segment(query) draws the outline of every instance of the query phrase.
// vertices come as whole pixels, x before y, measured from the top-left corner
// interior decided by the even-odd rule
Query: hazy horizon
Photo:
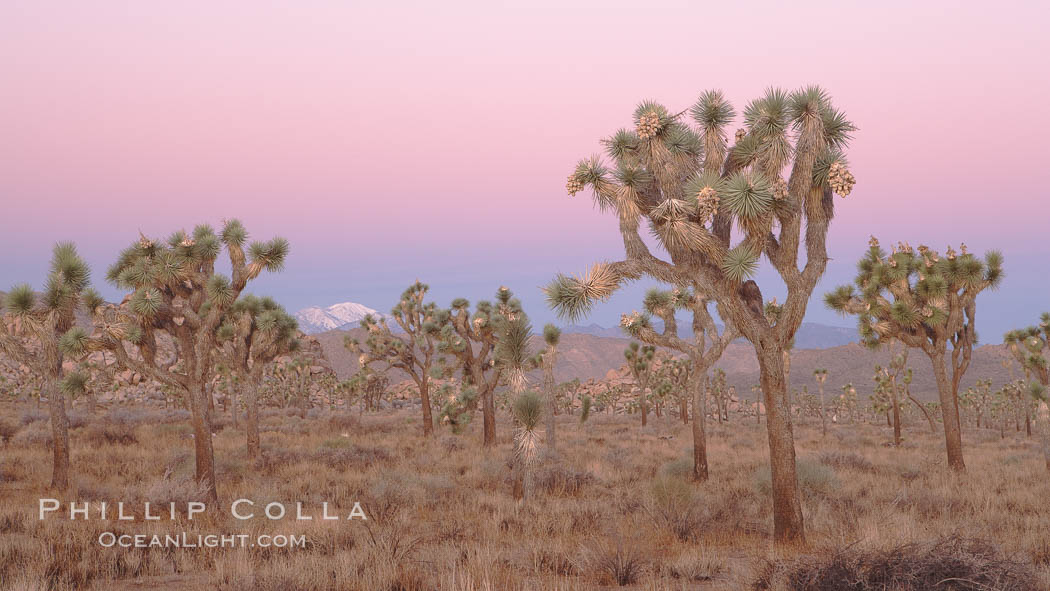
[[[238,216],[257,239],[282,234],[293,245],[286,271],[253,282],[250,292],[272,295],[292,311],[350,300],[385,312],[417,277],[431,285],[434,301],[490,298],[500,284],[514,289],[537,326],[553,319],[539,288],[558,272],[579,273],[596,261],[623,257],[615,218],[594,210],[589,195],[566,196],[564,181],[578,159],[601,151],[599,140],[627,123],[636,102],[650,98],[682,111],[709,87],[724,90],[738,112],[768,86],[822,85],[859,128],[848,153],[858,186],[846,200],[836,197],[837,217],[830,230],[828,271],[815,293],[805,321],[849,327],[855,323],[823,308],[822,294],[850,280],[871,233],[888,242],[927,243],[938,249],[963,241],[978,254],[994,247],[1005,252],[1007,277],[1001,289],[979,298],[977,325],[985,343],[998,342],[1004,331],[1033,323],[1050,305],[1046,260],[1047,180],[1045,136],[1050,132],[1050,76],[1042,62],[1050,44],[1041,31],[1050,9],[1039,3],[1000,3],[993,13],[980,4],[812,4],[808,10],[786,5],[701,7],[686,2],[643,11],[637,3],[494,5],[483,3],[385,6],[319,2],[313,9],[235,2],[220,4],[61,5],[50,3],[8,3],[0,20],[0,70],[6,83],[0,119],[0,192],[5,206],[0,222],[0,291],[20,282],[42,285],[51,243],[69,239],[79,244],[107,298],[121,295],[101,279],[120,249],[144,233],[161,238],[178,229]],[[646,282],[632,285],[579,323],[615,326],[621,313],[639,309]],[[759,278],[767,297],[784,297],[766,265]],[[813,35],[804,32],[814,10],[832,14]]]

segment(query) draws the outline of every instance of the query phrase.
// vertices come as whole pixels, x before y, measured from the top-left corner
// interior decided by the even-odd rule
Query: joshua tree
[[[822,427],[822,437],[826,437],[827,431],[825,397],[824,386],[827,379],[828,373],[827,369],[821,368],[814,370],[814,376],[818,384],[821,425]]]
[[[1040,318],[1040,325],[1013,331],[1006,334],[1004,339],[1010,352],[1021,365],[1031,379],[1029,383],[1029,393],[1038,403],[1037,418],[1042,418],[1042,444],[1047,471],[1050,471],[1050,407],[1048,407],[1048,387],[1050,387],[1050,362],[1047,357],[1050,352],[1050,313],[1043,313]]]
[[[694,479],[701,482],[708,478],[705,423],[706,419],[706,391],[708,387],[708,371],[718,360],[729,343],[740,335],[729,323],[720,336],[708,308],[711,300],[700,293],[686,289],[676,288],[669,291],[652,289],[647,292],[644,301],[645,314],[623,315],[620,325],[632,336],[644,342],[674,350],[686,354],[691,364],[689,390],[692,394],[693,408]],[[691,312],[692,338],[679,338],[677,327],[676,310],[687,309]],[[635,370],[638,364],[647,364],[645,347],[640,353],[636,343],[631,343],[631,348],[626,352],[628,361],[637,378],[640,374]],[[658,316],[663,321],[663,331],[658,333],[652,328],[651,316]],[[645,409],[643,405],[642,420],[645,426]],[[721,423],[721,408],[719,404],[718,415]],[[642,383],[643,395],[645,387]]]
[[[650,378],[654,369],[655,347],[649,345],[641,346],[636,342],[632,341],[623,353],[628,367],[635,381],[635,385],[638,390],[638,403],[641,416],[641,423],[643,427],[647,425],[648,408],[647,397],[647,391]]]
[[[247,295],[234,302],[218,332],[219,341],[222,347],[220,353],[226,366],[238,377],[237,381],[245,387],[246,421],[246,450],[248,458],[256,458],[260,450],[260,442],[258,408],[259,389],[263,379],[265,367],[278,357],[299,350],[297,321],[272,299]]]
[[[976,428],[981,428],[983,419],[986,412],[994,405],[994,396],[991,387],[991,380],[978,380],[974,387],[968,388],[960,397],[960,401],[963,406],[972,409],[974,415]]]
[[[197,481],[207,487],[209,500],[215,505],[217,498],[212,437],[208,416],[211,403],[208,387],[216,374],[213,351],[219,346],[219,328],[248,283],[265,270],[273,272],[282,269],[289,250],[288,242],[282,238],[253,243],[245,253],[247,233],[240,221],[228,220],[219,235],[208,225],[197,226],[191,235],[178,230],[165,242],[159,242],[140,234],[140,239],[122,252],[107,274],[107,279],[119,287],[132,290],[120,307],[109,309],[97,320],[92,345],[114,351],[119,365],[181,391],[190,408],[194,439]],[[232,278],[216,273],[215,266],[224,245],[232,271]],[[166,334],[174,346],[161,351],[162,334]],[[138,355],[128,354],[128,344]]]
[[[880,247],[878,240],[872,236],[868,253],[860,262],[855,286],[842,286],[824,296],[828,306],[845,314],[853,314],[859,316],[859,332],[866,345],[876,347],[893,339],[901,341],[905,346],[920,349],[930,358],[937,382],[945,434],[948,463],[953,470],[965,472],[958,409],[959,384],[970,364],[973,348],[977,339],[974,324],[977,296],[986,289],[997,287],[1003,278],[1002,255],[996,251],[989,252],[983,261],[969,253],[964,243],[957,252],[949,246],[944,257],[924,245],[915,250],[909,244],[899,243],[888,256]],[[951,348],[950,367],[946,356],[950,344]]]
[[[72,243],[59,243],[54,247],[48,276],[43,293],[39,296],[26,284],[13,287],[0,302],[0,312],[6,311],[0,318],[0,350],[31,369],[42,381],[41,392],[48,397],[53,441],[53,469],[51,487],[60,491],[68,489],[70,482],[70,448],[65,397],[83,391],[87,379],[78,372],[65,377],[63,369],[64,354],[85,354],[86,348],[68,346],[86,338],[87,332],[76,326],[76,312],[83,307],[94,313],[103,303],[101,297],[89,287],[90,271]]]
[[[527,392],[519,395],[513,402],[512,411],[518,427],[514,437],[514,462],[516,475],[514,486],[514,495],[522,504],[526,503],[532,491],[532,468],[536,457],[537,447],[537,435],[535,430],[543,411],[544,403],[538,394]]]
[[[728,404],[732,394],[727,384],[727,379],[725,371],[721,369],[715,369],[712,373],[711,388],[718,413],[718,422],[729,421]]]
[[[371,411],[377,409],[382,398],[389,384],[389,378],[383,373],[377,372],[367,367],[363,367],[348,380],[342,383],[341,386],[347,395],[346,410],[350,410],[350,398],[359,398],[363,401],[365,410]]]
[[[544,378],[544,389],[546,400],[546,410],[545,415],[547,448],[553,452],[556,448],[555,430],[556,426],[555,417],[557,405],[556,397],[557,391],[554,378],[554,368],[556,360],[557,348],[561,335],[561,330],[553,324],[546,324],[543,333],[546,349],[541,355]]]
[[[580,425],[584,424],[589,418],[592,405],[592,400],[590,396],[584,395],[581,400],[581,404]]]
[[[496,443],[494,391],[506,372],[515,391],[523,391],[525,384],[524,370],[528,367],[529,356],[527,350],[531,328],[520,303],[506,286],[497,290],[495,304],[487,301],[478,302],[472,315],[469,310],[470,303],[461,297],[453,301],[450,321],[442,332],[441,350],[454,358],[466,384],[476,390],[476,398],[472,397],[467,401],[472,405],[481,402],[483,418],[483,442],[487,447]]]
[[[347,348],[360,354],[359,360],[363,368],[379,362],[386,365],[381,369],[396,368],[408,373],[417,386],[422,404],[424,437],[429,437],[433,432],[433,421],[430,395],[429,391],[433,370],[440,362],[439,355],[442,329],[447,325],[450,317],[448,311],[437,307],[434,303],[423,302],[430,287],[417,281],[402,293],[399,303],[392,309],[391,314],[396,323],[406,334],[405,338],[393,335],[385,318],[377,319],[368,314],[361,322],[361,326],[367,330],[368,336],[364,344],[347,336],[345,344]]]
[[[737,131],[735,145],[728,147],[725,129],[736,114],[720,91],[705,92],[690,111],[699,128],[695,130],[658,103],[644,102],[635,111],[633,131],[621,130],[604,143],[616,164],[615,171],[605,167],[597,157],[580,162],[566,184],[571,195],[590,185],[601,208],[616,210],[627,257],[623,261],[597,264],[584,277],[559,276],[546,288],[551,304],[570,320],[581,317],[594,302],[606,299],[620,284],[646,275],[667,284],[691,288],[718,303],[721,319],[734,325],[755,347],[765,396],[771,461],[775,540],[780,543],[805,539],[795,465],[795,453],[784,368],[784,352],[800,325],[809,299],[827,264],[826,237],[833,212],[832,191],[847,195],[855,182],[842,151],[854,128],[821,89],[812,87],[789,94],[775,89],[748,105],[744,112],[745,128]],[[751,278],[764,254],[783,280],[788,295],[780,318],[771,324],[764,315],[762,291]],[[670,257],[654,256],[640,235],[643,217]],[[800,268],[800,246],[805,243],[805,264]],[[788,138],[792,129],[797,140],[793,146]],[[787,179],[780,177],[785,168],[791,170]]]
[[[901,441],[901,420],[899,400],[899,388],[897,382],[898,375],[903,368],[903,363],[892,363],[888,369],[878,364],[875,369],[874,381],[876,382],[876,394],[886,397],[886,412],[892,412],[892,424],[894,435],[894,446],[899,448]]]

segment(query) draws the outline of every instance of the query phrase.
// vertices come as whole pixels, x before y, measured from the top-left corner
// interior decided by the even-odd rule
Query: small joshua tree
[[[727,377],[725,371],[721,369],[715,369],[712,373],[711,384],[711,388],[716,406],[719,423],[728,422],[729,419],[728,406],[732,393],[727,383]]]
[[[70,460],[69,423],[66,411],[66,397],[83,391],[87,379],[77,372],[65,377],[63,365],[65,355],[83,355],[88,351],[82,344],[88,333],[76,325],[76,312],[83,307],[94,313],[103,303],[101,297],[89,288],[90,271],[72,243],[60,243],[54,247],[49,274],[43,292],[39,297],[29,285],[16,285],[0,302],[0,329],[0,350],[31,369],[41,379],[41,392],[48,398],[53,440],[53,469],[51,487],[60,491],[68,489],[70,482]]]
[[[842,394],[838,397],[839,402],[838,405],[842,412],[847,415],[851,423],[856,420],[858,405],[858,401],[857,390],[851,382],[842,387]]]
[[[977,296],[986,289],[997,287],[1003,278],[1002,255],[996,251],[989,252],[983,261],[968,252],[964,244],[958,252],[949,246],[944,256],[923,245],[916,249],[901,242],[887,255],[873,236],[868,253],[860,262],[855,286],[842,286],[824,296],[828,306],[843,313],[858,315],[860,336],[867,345],[875,348],[896,338],[908,347],[921,349],[931,360],[937,383],[944,428],[949,467],[958,472],[965,472],[959,416],[959,385],[970,363],[977,338],[974,326]],[[948,355],[949,345],[951,350],[949,366]]]
[[[266,367],[278,357],[299,350],[297,321],[272,299],[246,295],[235,301],[228,311],[225,320],[219,329],[218,336],[221,347],[219,351],[225,366],[238,378],[236,383],[245,387],[246,423],[246,453],[249,458],[256,458],[260,450],[259,417],[258,408],[259,392]]]
[[[819,368],[813,371],[816,382],[817,380],[819,395],[819,406],[822,431],[822,437],[826,437],[827,433],[826,411],[824,386],[828,376],[828,372],[827,369]]]
[[[1050,471],[1050,408],[1047,403],[1050,398],[1047,391],[1050,386],[1050,362],[1047,357],[1050,352],[1050,313],[1043,313],[1040,318],[1040,325],[1006,333],[1004,340],[1011,354],[1021,365],[1030,378],[1028,394],[1038,402],[1037,419],[1042,417],[1042,444],[1047,471]]]
[[[570,321],[584,315],[594,302],[606,299],[623,283],[646,276],[668,284],[689,287],[717,302],[722,319],[733,324],[755,347],[765,396],[771,464],[775,539],[778,543],[804,540],[804,534],[783,353],[799,328],[812,292],[827,266],[826,237],[833,214],[832,191],[846,196],[855,182],[842,151],[854,127],[819,88],[811,87],[789,94],[774,88],[744,109],[744,128],[737,131],[734,146],[727,143],[726,128],[736,113],[720,91],[705,92],[689,112],[698,126],[694,128],[660,104],[643,101],[634,112],[634,130],[621,130],[603,143],[616,166],[610,170],[596,157],[580,162],[568,179],[567,190],[572,195],[590,185],[600,208],[616,211],[627,257],[623,261],[597,264],[583,277],[558,276],[547,288],[550,303]],[[788,295],[779,319],[771,323],[763,313],[763,296],[759,285],[751,279],[764,255],[785,283]],[[669,256],[655,256],[640,235],[643,219]],[[800,264],[801,246],[805,246],[805,264]]]
[[[417,387],[422,405],[424,437],[429,437],[433,432],[434,425],[430,394],[430,386],[432,375],[441,360],[439,351],[442,331],[449,321],[449,311],[437,307],[434,303],[423,302],[430,287],[417,281],[402,293],[399,303],[395,305],[391,312],[393,319],[406,334],[405,338],[392,334],[385,318],[376,318],[368,314],[361,322],[361,326],[369,333],[363,344],[347,336],[345,344],[348,349],[360,354],[359,361],[363,368],[376,364],[385,364],[379,369],[396,368],[408,373]]]
[[[90,346],[108,349],[115,353],[119,365],[183,392],[190,410],[196,461],[196,480],[207,488],[208,499],[214,505],[217,501],[213,446],[208,414],[211,402],[208,386],[216,376],[214,351],[219,345],[219,328],[248,283],[265,271],[275,272],[282,269],[289,250],[288,242],[281,238],[252,243],[246,252],[247,232],[238,220],[228,220],[218,235],[209,225],[198,225],[191,234],[178,230],[163,243],[144,236],[122,252],[107,274],[107,279],[118,287],[131,290],[121,307],[108,310],[98,318]],[[225,246],[233,276],[227,277],[216,272],[216,262]],[[161,334],[166,334],[177,345],[166,354],[159,346]],[[72,343],[75,348],[84,344]]]
[[[991,380],[978,380],[974,387],[968,388],[960,397],[960,403],[965,407],[971,410],[974,416],[975,425],[978,429],[982,427],[982,420],[994,404],[994,397],[991,386]]]
[[[648,408],[647,393],[650,378],[654,369],[655,347],[648,345],[642,346],[632,341],[623,353],[628,367],[635,381],[635,385],[638,390],[638,403],[641,416],[641,423],[643,427],[647,425]]]
[[[514,460],[516,474],[514,495],[522,504],[526,503],[532,492],[532,469],[537,453],[537,438],[536,428],[543,413],[544,403],[538,394],[531,392],[521,393],[514,401],[512,408],[513,415],[518,425],[514,438]]]
[[[520,303],[506,286],[497,290],[495,303],[484,301],[478,302],[473,313],[469,311],[470,303],[461,297],[453,301],[450,321],[442,332],[441,351],[452,357],[467,386],[475,390],[476,396],[465,400],[471,404],[481,403],[483,420],[483,445],[488,446],[496,444],[494,393],[502,378],[507,377],[515,391],[523,391],[525,384],[524,370],[528,367],[530,356],[527,349],[531,328]]]
[[[693,400],[693,418],[692,425],[694,449],[694,480],[705,481],[708,475],[705,422],[709,370],[718,360],[729,343],[740,334],[729,324],[720,335],[709,311],[710,299],[689,289],[675,288],[669,291],[652,289],[647,292],[644,301],[645,314],[623,315],[621,325],[631,336],[651,345],[659,346],[686,354],[691,364],[689,389]],[[645,347],[640,353],[636,343],[632,343],[626,353],[629,364],[637,379],[641,374],[636,367],[641,363],[641,370],[649,363]],[[676,312],[687,308],[691,313],[692,338],[682,338],[678,335]],[[663,331],[657,332],[652,328],[651,316],[659,317],[663,323]],[[643,401],[642,424],[645,425],[646,413]],[[721,421],[721,404],[717,410]],[[643,397],[645,385],[641,385]]]
[[[556,428],[557,390],[554,377],[554,369],[556,361],[557,349],[561,336],[561,330],[553,324],[546,324],[544,328],[543,335],[546,348],[541,355],[541,360],[544,378],[543,383],[546,400],[545,420],[547,448],[553,452],[556,448]]]
[[[892,412],[892,424],[894,436],[894,446],[899,448],[901,441],[901,419],[899,399],[900,389],[897,380],[904,364],[893,362],[888,369],[878,364],[875,368],[874,380],[876,384],[875,391],[885,402],[886,412]]]

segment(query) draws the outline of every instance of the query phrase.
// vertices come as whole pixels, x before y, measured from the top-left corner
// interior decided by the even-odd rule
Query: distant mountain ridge
[[[316,334],[332,330],[347,330],[358,327],[361,320],[368,315],[379,317],[386,316],[369,307],[353,302],[342,302],[323,308],[317,306],[305,308],[295,313],[295,317],[299,324],[300,330],[307,334]]]
[[[855,329],[851,328],[833,326],[816,323],[803,323],[796,334],[795,343],[795,349],[824,349],[837,347],[854,343],[859,341],[858,335]],[[596,323],[591,323],[587,325],[569,325],[563,328],[563,332],[571,334],[584,334],[592,336],[608,338],[627,338],[626,334],[618,327],[604,327]],[[688,337],[689,326],[679,322],[679,335]],[[652,321],[655,330],[659,331],[663,330],[662,322],[655,317]],[[723,326],[719,325],[717,329],[722,330]],[[741,338],[738,342],[744,342]]]

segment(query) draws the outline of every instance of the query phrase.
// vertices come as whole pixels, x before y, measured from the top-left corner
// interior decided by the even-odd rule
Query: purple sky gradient
[[[731,6],[691,3],[433,3],[107,2],[85,3],[7,2],[0,14],[0,289],[20,281],[41,283],[50,245],[57,240],[76,240],[100,277],[117,252],[142,231],[155,236],[236,215],[260,239],[279,232],[293,243],[287,271],[256,282],[253,291],[273,294],[290,309],[352,300],[385,311],[416,277],[429,283],[436,300],[489,297],[503,283],[518,291],[537,325],[551,319],[538,288],[556,272],[582,272],[592,261],[622,256],[615,220],[594,210],[588,196],[566,197],[564,179],[577,160],[600,150],[599,139],[628,123],[635,103],[649,97],[681,111],[708,87],[724,89],[739,111],[771,84],[791,88],[819,82],[860,128],[849,152],[858,187],[839,206],[829,239],[833,260],[817,295],[850,278],[870,234],[943,248],[962,239],[975,251],[999,247],[1006,254],[1007,281],[999,292],[982,297],[978,324],[988,342],[1050,308],[1047,245],[1050,115],[1050,43],[1042,30],[1050,15],[1046,3],[771,3]],[[591,319],[609,325],[638,305],[643,286],[637,284],[598,309]],[[807,320],[836,324],[850,323],[825,310],[817,300]]]

